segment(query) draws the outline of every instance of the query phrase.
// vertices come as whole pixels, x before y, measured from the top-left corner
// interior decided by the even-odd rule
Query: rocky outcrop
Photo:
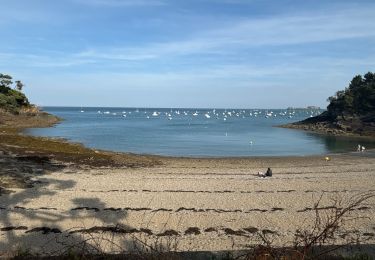
[[[345,115],[337,117],[333,117],[326,111],[320,115],[297,122],[289,124],[283,125],[281,127],[297,129],[320,133],[325,134],[345,136],[364,136],[375,137],[375,112],[362,117]]]

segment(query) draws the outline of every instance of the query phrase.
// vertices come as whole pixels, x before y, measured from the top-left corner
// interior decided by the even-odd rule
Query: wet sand
[[[113,253],[129,250],[141,251],[149,247],[144,245],[162,244],[169,250],[222,250],[245,249],[255,243],[259,243],[264,235],[276,246],[291,245],[297,229],[308,228],[315,218],[314,203],[321,198],[320,207],[323,216],[332,210],[333,200],[342,200],[342,206],[346,206],[350,198],[360,193],[375,192],[375,158],[367,154],[354,153],[350,154],[330,155],[330,161],[325,161],[325,156],[209,159],[161,158],[162,165],[145,168],[95,168],[49,162],[57,167],[45,169],[46,163],[21,166],[33,173],[30,178],[33,188],[8,188],[13,193],[0,195],[0,252],[4,253],[27,247],[42,253],[61,253],[68,248],[78,249],[86,245],[86,250],[101,247],[104,251]],[[351,211],[349,217],[361,217],[345,224],[346,233],[359,237],[367,244],[375,243],[375,199],[371,198],[366,205]],[[273,171],[273,178],[263,178],[256,176],[258,171],[264,171],[270,166]],[[345,243],[344,233],[338,243]],[[10,159],[3,156],[2,161]]]

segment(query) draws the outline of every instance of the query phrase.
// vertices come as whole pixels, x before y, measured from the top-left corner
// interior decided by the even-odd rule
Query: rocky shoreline
[[[375,139],[375,127],[374,116],[369,116],[364,118],[354,117],[350,117],[338,119],[337,118],[334,120],[329,117],[326,112],[325,112],[320,115],[297,122],[289,124],[279,126],[279,127],[303,130],[317,133],[322,134],[333,135],[337,136],[358,137],[363,137],[368,138]]]
[[[20,131],[25,128],[36,128],[50,127],[64,120],[58,117],[36,109],[20,111],[17,115],[0,109],[0,128],[3,132],[11,129]]]

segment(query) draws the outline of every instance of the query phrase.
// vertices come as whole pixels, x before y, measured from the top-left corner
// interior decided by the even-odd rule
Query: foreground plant
[[[352,212],[369,208],[369,200],[375,197],[375,193],[371,192],[369,193],[363,193],[355,195],[347,199],[340,197],[332,198],[330,206],[321,206],[324,194],[322,194],[312,208],[305,209],[314,212],[314,219],[310,220],[312,224],[296,230],[294,235],[294,239],[291,246],[281,247],[274,247],[273,242],[274,234],[265,234],[258,231],[257,235],[261,242],[253,246],[249,252],[236,258],[237,259],[323,259],[345,259],[344,257],[332,258],[332,255],[342,248],[354,245],[358,245],[363,241],[358,233],[346,230],[346,225],[350,222],[365,218],[362,216],[353,216]],[[361,254],[360,259],[373,259],[365,254]],[[336,243],[341,240],[339,244]]]

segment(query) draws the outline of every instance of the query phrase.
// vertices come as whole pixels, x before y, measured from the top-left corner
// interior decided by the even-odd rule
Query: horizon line
[[[319,106],[294,107],[290,106],[291,107],[279,108],[248,108],[220,107],[155,107],[149,106],[151,107],[135,106],[72,106],[52,105],[36,105],[37,107],[42,108],[50,107],[51,108],[110,108],[137,109],[199,109],[204,110],[202,109],[211,110],[216,109],[223,110],[227,109],[246,110],[250,109],[254,110],[259,109],[259,110],[272,109],[313,109],[326,110],[326,108],[322,108]]]

